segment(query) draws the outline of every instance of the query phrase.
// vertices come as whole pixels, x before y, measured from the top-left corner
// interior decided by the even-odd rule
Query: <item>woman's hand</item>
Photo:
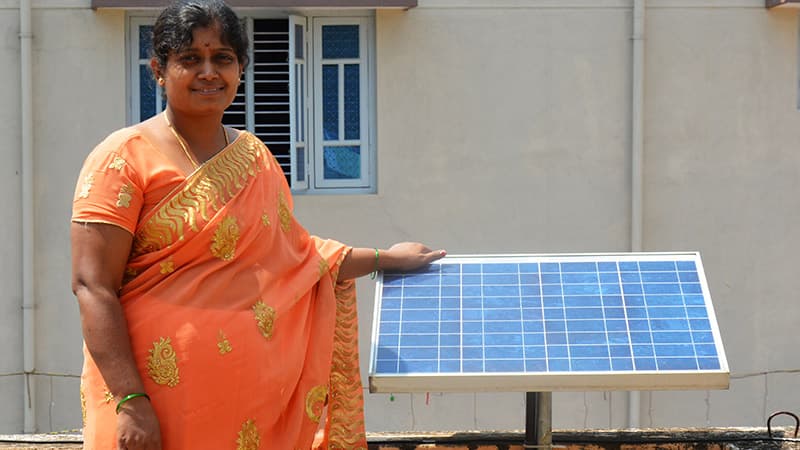
[[[162,446],[159,422],[149,400],[142,397],[128,400],[120,409],[117,422],[117,448],[121,450],[161,450]]]
[[[394,271],[409,271],[419,268],[439,259],[443,258],[446,254],[446,250],[438,250],[434,251],[421,243],[411,242],[404,242],[395,244],[385,251],[380,252],[378,260],[378,269],[389,272]]]
[[[395,244],[386,250],[379,250],[372,248],[353,248],[343,261],[338,274],[338,280],[351,279],[366,275],[376,270],[389,271],[407,271],[417,269],[441,258],[447,254],[444,250],[433,251],[423,244],[411,242],[404,242]],[[376,258],[376,250],[378,253]]]

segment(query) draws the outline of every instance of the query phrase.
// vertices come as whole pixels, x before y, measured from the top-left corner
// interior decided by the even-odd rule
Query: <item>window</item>
[[[264,141],[281,165],[293,191],[315,193],[367,193],[375,191],[374,109],[374,93],[373,21],[371,17],[323,17],[286,16],[279,18],[244,17],[251,44],[250,63],[245,73],[236,98],[223,117],[226,125],[250,131]],[[148,118],[163,110],[165,106],[161,93],[150,72],[149,63],[153,17],[130,17],[130,122],[134,123]]]

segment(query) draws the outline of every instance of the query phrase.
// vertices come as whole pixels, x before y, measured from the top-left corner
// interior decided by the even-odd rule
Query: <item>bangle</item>
[[[122,398],[118,403],[116,407],[116,413],[119,414],[121,406],[128,401],[138,397],[144,397],[148,399],[148,401],[150,401],[150,397],[145,393],[131,393]]]
[[[374,268],[370,275],[370,278],[374,280],[376,276],[378,271],[379,255],[379,251],[376,247],[375,250],[375,255]]]

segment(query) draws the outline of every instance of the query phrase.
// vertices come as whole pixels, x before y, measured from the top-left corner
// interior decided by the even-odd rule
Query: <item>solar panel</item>
[[[729,371],[699,253],[627,253],[623,254],[574,255],[449,256],[416,272],[381,274],[377,282],[369,377],[371,392],[478,391],[640,390],[728,388]]]

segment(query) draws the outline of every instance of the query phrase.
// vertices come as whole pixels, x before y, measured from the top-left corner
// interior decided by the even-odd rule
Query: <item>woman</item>
[[[192,0],[166,7],[154,25],[152,69],[168,100],[165,112],[135,126],[113,133],[88,156],[78,181],[72,217],[73,289],[79,301],[85,346],[82,391],[85,449],[309,449],[319,428],[331,448],[364,448],[361,383],[358,374],[356,310],[352,279],[377,270],[410,270],[445,256],[418,243],[399,243],[386,250],[351,248],[337,242],[311,237],[292,217],[292,199],[281,168],[263,144],[253,135],[222,126],[222,113],[233,101],[247,58],[247,38],[234,12],[219,0]]]

